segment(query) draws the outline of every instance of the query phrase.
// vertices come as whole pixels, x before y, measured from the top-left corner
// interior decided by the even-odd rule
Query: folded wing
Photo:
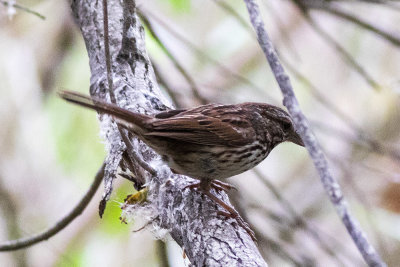
[[[241,146],[253,141],[255,137],[255,133],[249,122],[244,118],[244,111],[231,105],[225,106],[215,104],[211,104],[193,109],[181,111],[172,116],[156,115],[156,117],[168,117],[163,119],[154,119],[147,128],[153,130],[144,135],[151,136],[155,136],[169,138],[197,144],[220,146]]]

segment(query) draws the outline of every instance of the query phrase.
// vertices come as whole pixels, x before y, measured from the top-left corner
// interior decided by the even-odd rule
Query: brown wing
[[[178,114],[186,111],[186,109],[173,109],[165,111],[155,114],[155,118],[160,119],[164,119],[169,118]]]
[[[171,138],[187,142],[206,145],[229,146],[241,146],[253,141],[255,137],[255,133],[249,122],[245,120],[244,111],[240,106],[229,105],[225,106],[215,104],[212,104],[178,112],[172,116],[156,116],[157,118],[151,121],[148,128],[153,130],[145,135]],[[157,117],[164,118],[158,120]]]

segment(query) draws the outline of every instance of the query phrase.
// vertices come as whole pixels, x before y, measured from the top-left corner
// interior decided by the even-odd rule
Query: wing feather
[[[244,117],[244,111],[232,106],[224,106],[212,104],[177,113],[176,115],[163,119],[154,119],[150,124],[152,130],[144,135],[163,137],[179,140],[191,143],[207,145],[228,146],[241,146],[250,142],[255,138],[255,134],[254,130]]]

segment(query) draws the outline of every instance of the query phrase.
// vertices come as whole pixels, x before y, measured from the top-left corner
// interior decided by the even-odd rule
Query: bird
[[[227,191],[233,187],[222,181],[229,177],[237,175],[255,167],[267,157],[273,148],[286,141],[291,142],[300,146],[304,146],[302,139],[296,130],[289,114],[281,108],[270,104],[250,102],[226,105],[220,104],[207,104],[192,108],[182,109],[172,109],[149,115],[134,112],[97,98],[92,98],[76,92],[66,91],[61,91],[59,96],[68,101],[112,116],[116,123],[136,136],[154,150],[171,169],[174,173],[188,176],[198,180],[198,182],[187,187],[192,188],[198,188],[228,211],[227,215],[238,218],[238,214],[224,202],[210,193],[211,188]],[[254,239],[252,234],[245,223],[239,222]]]

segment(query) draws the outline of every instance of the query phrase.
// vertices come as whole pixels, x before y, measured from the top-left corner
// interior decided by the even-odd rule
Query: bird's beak
[[[304,143],[300,136],[297,132],[294,132],[289,139],[289,141],[290,141],[296,144],[304,147]]]

